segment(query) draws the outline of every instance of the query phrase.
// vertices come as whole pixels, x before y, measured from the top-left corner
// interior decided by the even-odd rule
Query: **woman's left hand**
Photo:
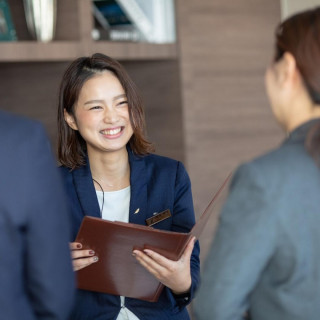
[[[191,286],[192,278],[191,280],[190,262],[191,256],[195,240],[194,236],[189,242],[184,252],[179,260],[175,261],[168,259],[161,255],[153,251],[148,249],[144,249],[143,251],[138,250],[134,250],[133,253],[139,263],[143,266],[162,283],[166,286],[171,289],[174,294],[181,294],[189,291]]]

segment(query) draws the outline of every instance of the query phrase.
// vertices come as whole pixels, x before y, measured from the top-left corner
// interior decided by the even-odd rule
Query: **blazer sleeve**
[[[229,196],[221,214],[215,238],[207,256],[202,277],[202,285],[195,300],[194,308],[197,320],[234,320],[242,318],[249,305],[249,296],[257,283],[262,272],[269,260],[272,256],[276,245],[277,226],[276,219],[273,213],[272,202],[263,178],[253,164],[246,164],[238,169],[232,181]]]
[[[189,232],[195,224],[195,219],[192,195],[190,179],[186,170],[182,163],[178,161],[176,176],[173,215],[173,222],[172,231],[183,232]],[[167,288],[170,292],[170,296],[180,306],[184,306],[190,303],[194,296],[196,290],[199,284],[200,276],[200,262],[199,257],[200,251],[199,242],[196,240],[190,262],[192,283],[189,294],[176,296]]]
[[[63,319],[67,318],[72,307],[74,294],[74,276],[71,263],[69,245],[69,234],[71,230],[66,207],[66,200],[62,191],[62,183],[56,167],[50,145],[42,126],[36,124],[30,132],[24,156],[22,168],[24,177],[21,181],[25,196],[23,204],[27,219],[25,233],[25,242],[26,260],[25,269],[27,292],[37,319]]]

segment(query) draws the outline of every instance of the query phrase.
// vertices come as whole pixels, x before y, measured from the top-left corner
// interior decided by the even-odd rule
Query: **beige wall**
[[[300,1],[302,0],[280,0],[281,6],[281,20],[285,19],[291,15],[295,14],[302,11],[313,8],[320,5],[320,0],[306,0]]]

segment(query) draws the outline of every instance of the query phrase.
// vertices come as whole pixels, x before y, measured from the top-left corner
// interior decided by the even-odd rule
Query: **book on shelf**
[[[144,39],[136,27],[127,16],[119,5],[116,0],[97,0],[93,2],[93,13],[95,20],[95,28],[93,31],[93,38],[96,40],[125,41],[140,41]]]
[[[137,224],[103,220],[104,219],[87,216],[84,217],[76,239],[75,241],[82,244],[83,249],[89,249],[94,250],[99,259],[96,263],[77,271],[77,280],[78,288],[86,290],[124,296],[153,302],[157,301],[164,287],[160,282],[143,267],[140,265],[132,255],[132,251],[136,249],[151,249],[169,259],[177,261],[183,253],[188,243],[192,237],[199,238],[209,218],[213,211],[216,200],[226,185],[232,175],[230,174],[215,194],[207,207],[192,229],[189,233],[185,233],[161,230],[152,228],[151,226],[171,216],[170,210],[166,210],[146,220],[147,225],[137,225]]]
[[[137,4],[148,18],[150,21],[153,29],[152,32],[152,43],[173,43],[176,41],[175,18],[175,11],[174,0],[135,0]]]
[[[95,39],[103,38],[107,38],[111,40],[118,40],[143,41],[153,43],[171,43],[176,42],[174,0],[95,0],[93,3],[93,12],[96,22],[96,26],[93,34]]]
[[[136,0],[116,0],[122,9],[128,17],[141,33],[143,37],[144,40],[148,42],[153,42],[153,37],[154,33],[153,26],[149,18],[145,13],[142,8]],[[149,4],[153,2],[153,0],[149,0]]]
[[[0,0],[0,41],[13,41],[17,40],[15,27],[14,26],[11,15],[9,6],[6,0]]]

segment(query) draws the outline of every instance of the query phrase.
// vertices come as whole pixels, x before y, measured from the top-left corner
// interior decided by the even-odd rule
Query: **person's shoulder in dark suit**
[[[0,146],[1,150],[0,163],[0,253],[1,257],[0,270],[0,297],[1,319],[67,319],[73,302],[74,286],[74,276],[72,270],[68,245],[70,229],[63,191],[49,141],[42,125],[35,121],[0,111]]]

